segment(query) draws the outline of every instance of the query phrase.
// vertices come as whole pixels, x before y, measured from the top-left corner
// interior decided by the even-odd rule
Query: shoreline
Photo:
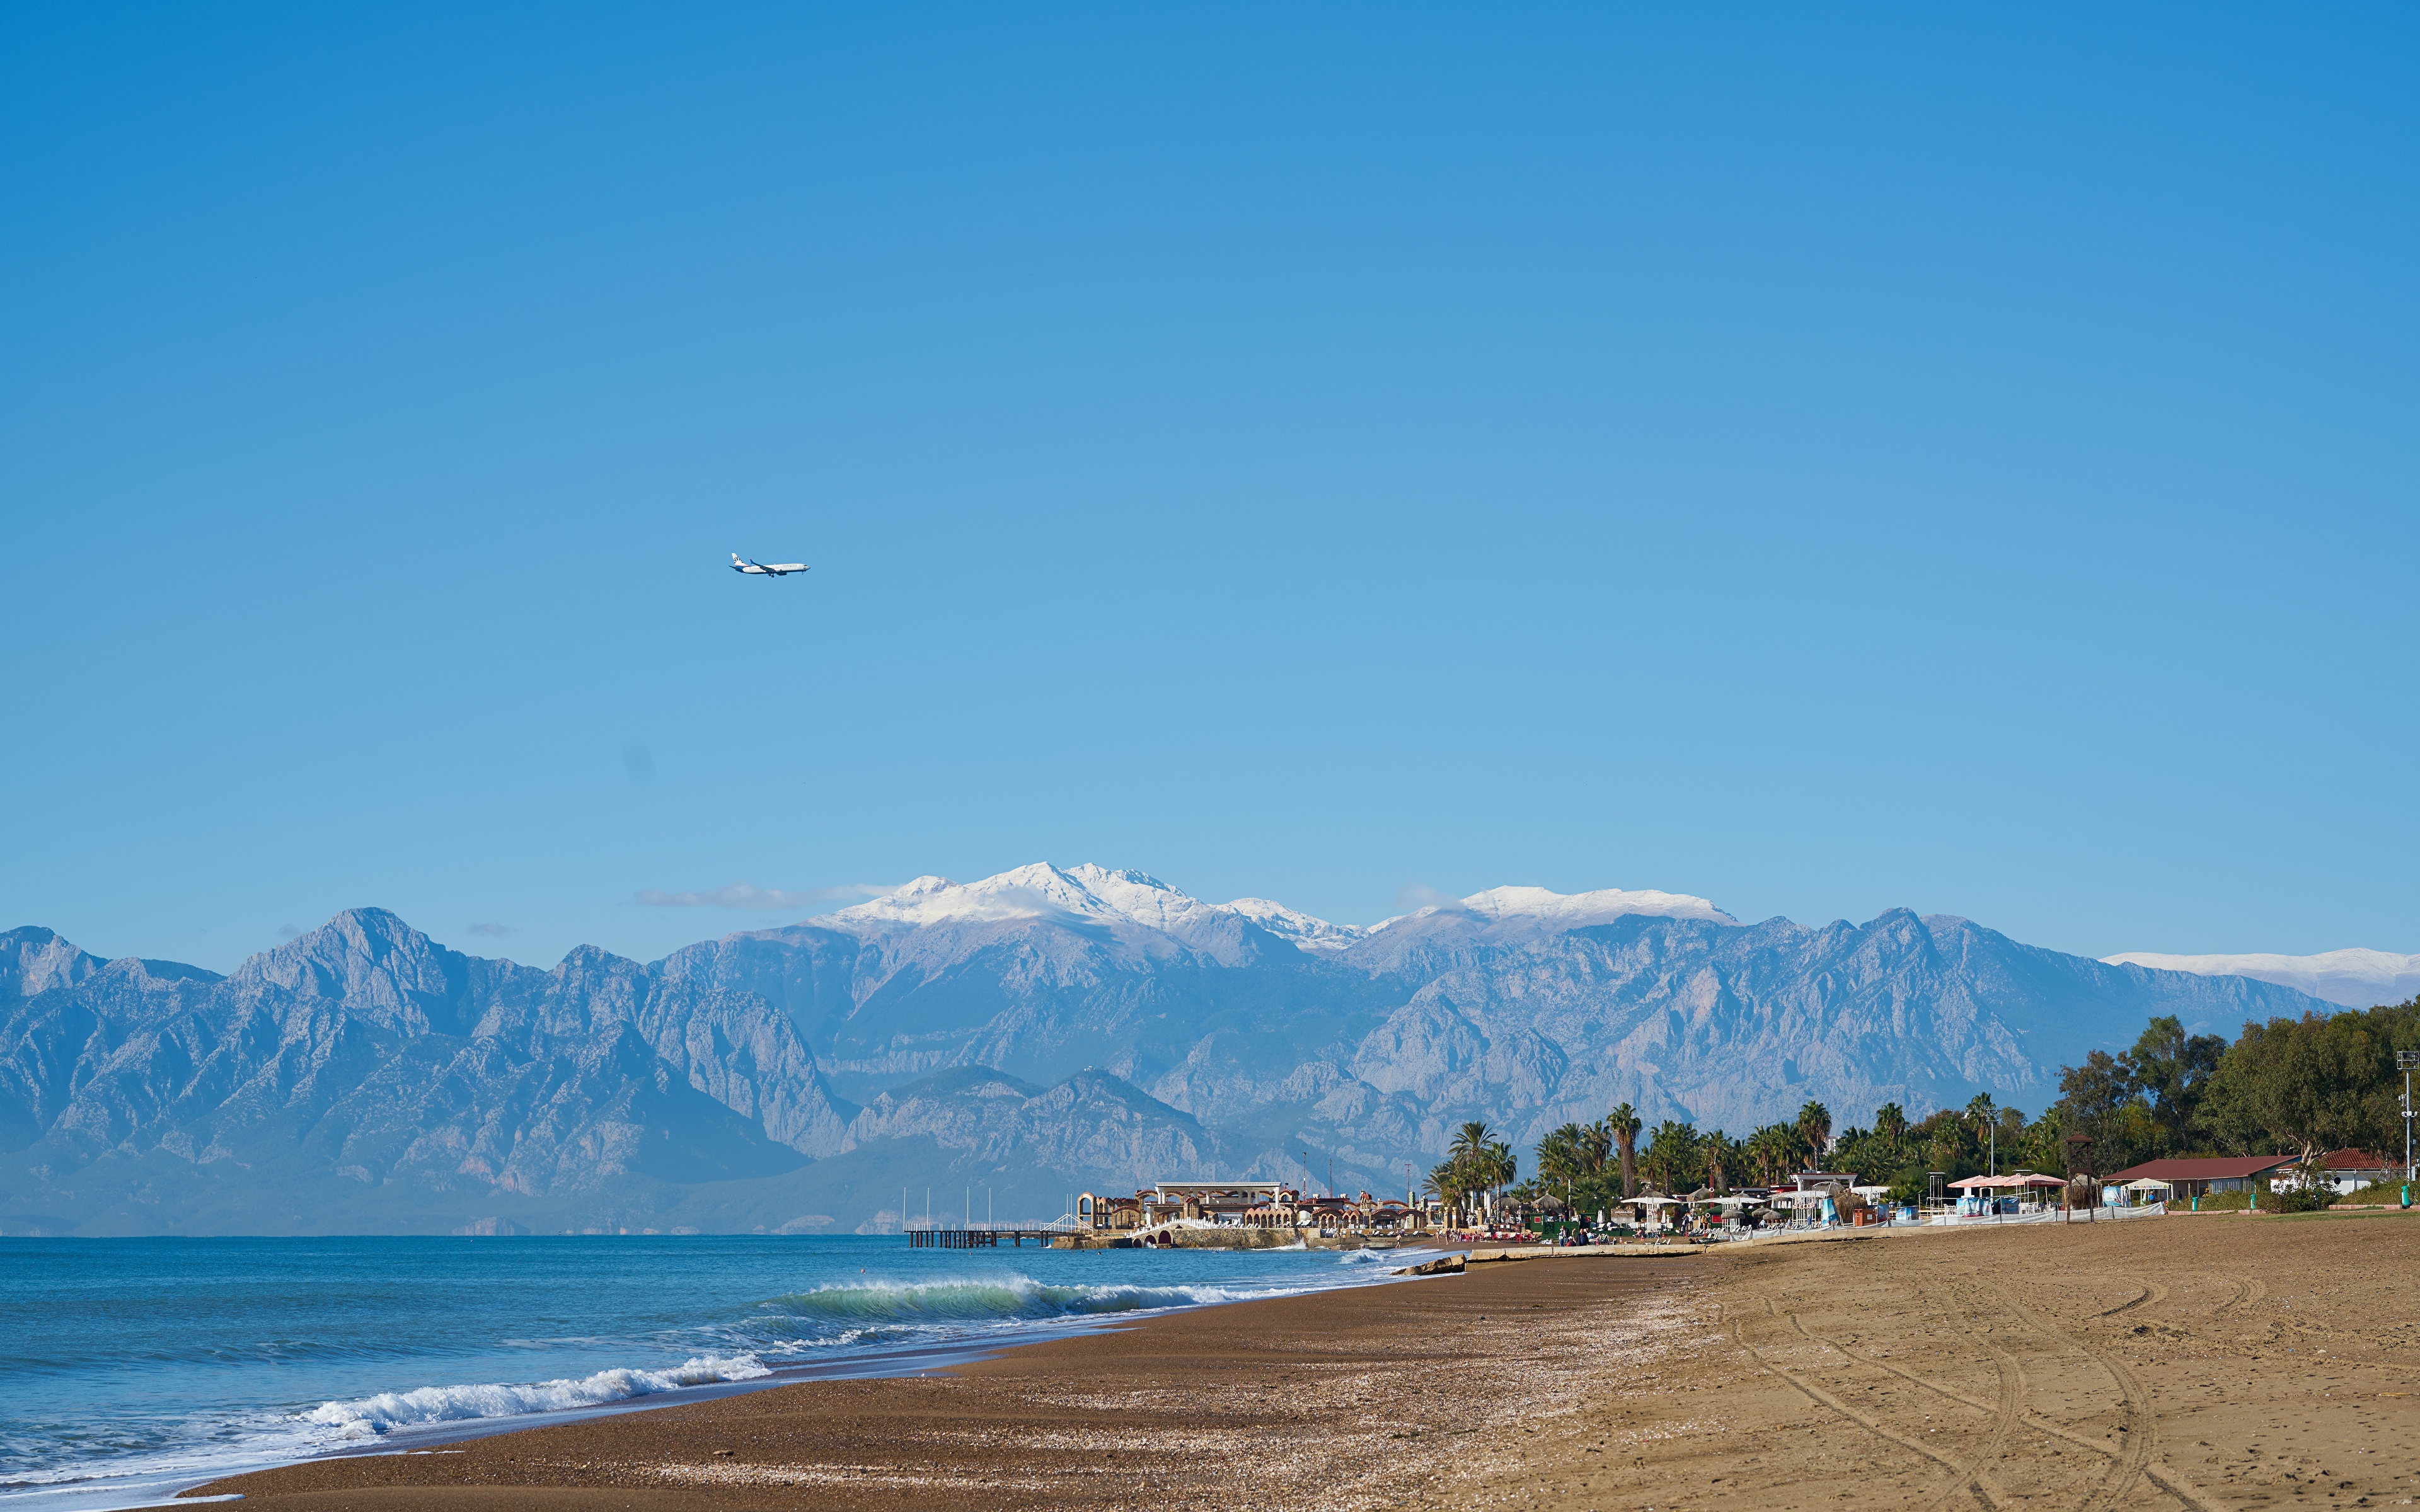
[[[1264,1481],[1270,1455],[1318,1479],[1384,1471],[1390,1451],[1424,1464],[1429,1447],[1496,1425],[1515,1397],[1575,1390],[1600,1378],[1598,1367],[1538,1374],[1542,1337],[1552,1354],[1590,1357],[1619,1346],[1626,1317],[1706,1273],[1700,1256],[1639,1257],[1627,1265],[1486,1263],[1466,1273],[1173,1309],[986,1350],[981,1358],[881,1378],[796,1380],[571,1422],[512,1425],[458,1440],[446,1454],[376,1451],[315,1458],[203,1482],[169,1506],[230,1492],[282,1507],[579,1504],[610,1489],[618,1504],[634,1507],[791,1505],[803,1486],[835,1507],[926,1505],[940,1489],[979,1492],[984,1505],[1126,1504],[1140,1485],[1169,1505],[1228,1505],[1220,1467],[1243,1453]]]
[[[1152,1318],[1378,1286],[1399,1280],[1398,1267],[1373,1265],[1342,1273],[1350,1276],[1299,1291],[1125,1312],[1073,1313],[982,1331],[971,1321],[955,1336],[882,1345],[776,1365],[764,1376],[716,1381],[549,1411],[408,1424],[367,1438],[302,1450],[291,1445],[264,1445],[256,1455],[233,1445],[214,1464],[207,1461],[178,1470],[94,1468],[85,1479],[10,1486],[1,1505],[42,1509],[46,1512],[124,1512],[138,1507],[192,1504],[196,1489],[219,1480],[333,1460],[430,1454],[476,1440],[664,1411],[819,1381],[915,1379],[1048,1343],[1128,1327]],[[1405,1247],[1406,1260],[1424,1260],[1448,1252],[1439,1246]]]

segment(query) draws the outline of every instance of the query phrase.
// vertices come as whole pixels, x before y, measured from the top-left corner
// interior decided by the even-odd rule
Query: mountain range
[[[2055,1098],[2059,1065],[2130,1042],[2154,1013],[2228,1032],[2243,1020],[2328,1007],[2288,985],[2076,957],[2024,945],[1962,918],[1891,910],[1863,924],[1742,923],[1699,897],[1651,891],[1498,888],[1363,929],[1326,922],[1262,899],[1209,903],[1137,872],[1034,864],[966,886],[929,876],[871,902],[781,929],[734,933],[644,964],[582,946],[550,970],[453,952],[381,909],[354,909],[224,976],[160,960],[101,961],[39,927],[0,933],[0,1233],[892,1230],[904,1215],[1052,1216],[1071,1194],[1207,1174],[1306,1177],[1316,1187],[1398,1189],[1438,1158],[1459,1122],[1481,1119],[1524,1148],[1558,1123],[1599,1118],[1614,1103],[1740,1132],[1821,1099],[1845,1126],[1892,1100],[1915,1115],[1984,1092],[2030,1109]]]

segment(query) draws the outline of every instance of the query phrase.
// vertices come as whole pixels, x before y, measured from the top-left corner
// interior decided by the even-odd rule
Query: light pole
[[[2420,1051],[2400,1050],[2397,1052],[2397,1067],[2404,1072],[2406,1083],[2402,1110],[2406,1132],[2406,1150],[2407,1184],[2415,1179],[2412,1148],[2412,1121],[2414,1115],[2412,1097],[2412,1072],[2420,1066]]]

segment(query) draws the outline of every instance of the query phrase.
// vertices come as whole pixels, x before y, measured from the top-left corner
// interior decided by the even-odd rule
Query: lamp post
[[[2412,1097],[2412,1072],[2420,1066],[2420,1051],[2399,1050],[2397,1054],[2397,1066],[2405,1072],[2406,1087],[2403,1100],[2402,1114],[2406,1131],[2406,1186],[2415,1179],[2412,1148],[2412,1121],[2414,1115]]]

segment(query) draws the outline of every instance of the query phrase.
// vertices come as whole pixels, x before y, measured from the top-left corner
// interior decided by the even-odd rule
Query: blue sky
[[[12,685],[1,757],[0,923],[44,922],[90,949],[226,965],[346,905],[384,904],[455,946],[546,964],[582,940],[640,956],[803,913],[642,905],[638,893],[826,889],[1085,859],[1369,923],[1412,888],[1654,887],[1814,923],[1912,905],[2074,951],[2420,949],[2413,799],[2420,22],[2408,8],[1473,11],[1393,8],[117,8],[18,7],[0,19],[0,626]],[[779,583],[732,576],[729,550],[815,565]]]

